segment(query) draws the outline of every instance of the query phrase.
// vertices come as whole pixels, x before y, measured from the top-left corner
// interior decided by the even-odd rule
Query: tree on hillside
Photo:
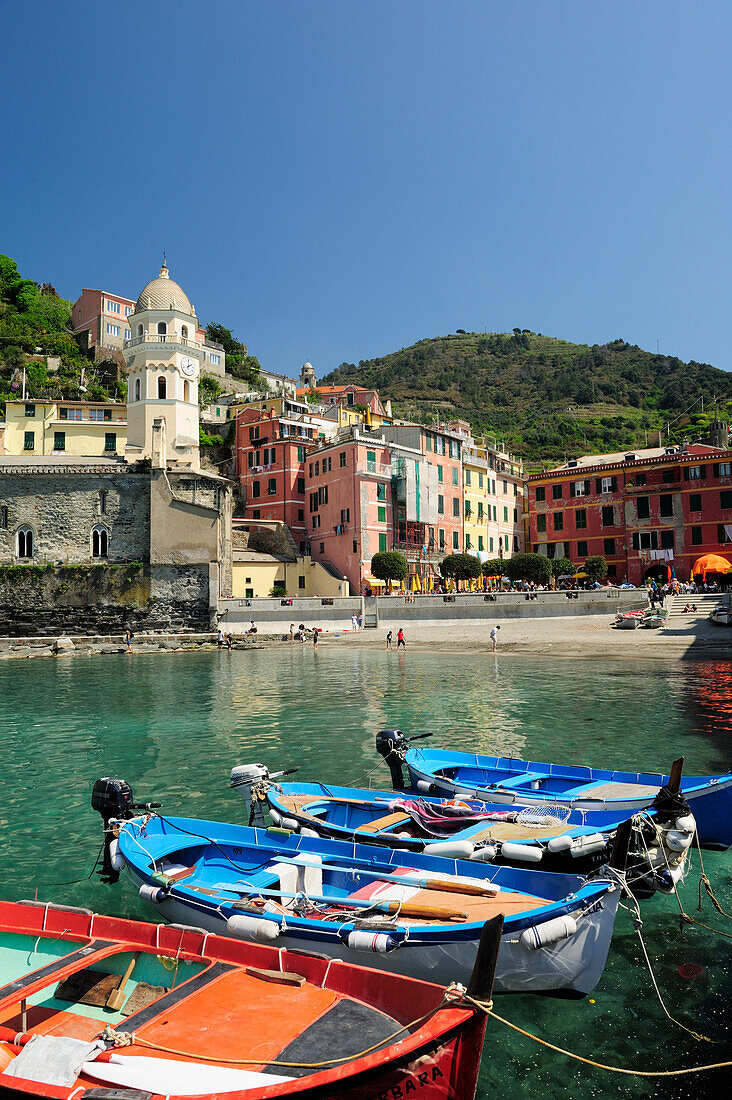
[[[552,575],[556,578],[562,576],[572,575],[575,571],[575,567],[569,559],[565,558],[560,558],[551,560],[550,565]]]
[[[481,574],[481,565],[478,557],[465,553],[454,553],[446,556],[439,564],[439,569],[442,576],[452,578],[456,580],[466,580],[477,579]]]
[[[548,558],[541,555],[530,553],[521,553],[515,555],[505,562],[506,575],[513,581],[522,580],[539,584],[547,584],[551,579],[551,564]]]
[[[506,576],[504,559],[490,559],[482,563],[481,570],[484,576],[491,577],[501,577]]]
[[[371,573],[375,578],[387,581],[390,592],[393,581],[402,581],[408,576],[408,565],[405,557],[397,551],[383,551],[375,554],[371,561]]]
[[[225,352],[225,369],[235,377],[256,385],[259,380],[260,364],[256,356],[249,355],[246,345],[237,340],[229,329],[219,323],[209,322],[205,331],[208,340],[221,344]]]
[[[586,559],[582,568],[587,575],[587,579],[594,582],[603,579],[607,574],[608,569],[606,560],[604,556],[591,556]]]

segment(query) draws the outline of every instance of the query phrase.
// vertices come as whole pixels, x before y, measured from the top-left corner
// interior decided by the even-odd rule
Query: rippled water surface
[[[547,760],[667,771],[673,757],[684,754],[687,774],[721,772],[732,768],[732,665],[724,663],[569,661],[328,648],[327,643],[318,650],[296,644],[282,651],[151,655],[2,662],[0,666],[0,727],[3,739],[0,871],[0,893],[11,900],[32,895],[147,919],[151,916],[127,882],[110,889],[94,879],[62,884],[88,874],[101,841],[100,820],[88,807],[92,783],[100,774],[126,777],[139,799],[160,799],[168,813],[243,821],[243,802],[227,788],[232,765],[260,760],[273,769],[299,765],[299,778],[354,784],[374,768],[373,784],[388,788],[388,774],[373,749],[375,731],[396,726],[408,733],[434,731],[433,744]],[[714,1042],[696,1041],[666,1018],[656,998],[631,920],[621,912],[605,974],[592,997],[579,1002],[508,995],[498,999],[496,1011],[520,1026],[590,1058],[618,1066],[667,1070],[732,1059],[729,1029],[731,940],[697,926],[680,930],[677,900],[658,896],[643,906],[643,935],[668,1012]],[[572,1062],[490,1021],[478,1095],[482,1098],[608,1096],[686,1098],[719,1095],[732,1078],[728,1071],[650,1081],[611,1074]],[[731,856],[709,852],[704,861],[720,902],[732,914]],[[697,913],[698,857],[681,896],[685,908],[697,918],[732,935],[732,922],[706,905]],[[704,972],[689,982],[677,972],[686,962],[698,963]]]

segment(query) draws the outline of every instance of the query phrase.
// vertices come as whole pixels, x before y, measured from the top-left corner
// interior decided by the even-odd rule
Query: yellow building
[[[515,553],[523,551],[525,545],[523,515],[524,507],[523,472],[521,463],[511,455],[488,446],[464,445],[462,449],[463,469],[465,550],[479,554],[483,560],[502,557],[509,558]]]
[[[121,403],[38,399],[10,400],[6,402],[5,453],[9,455],[46,455],[63,453],[76,456],[124,455],[127,433],[126,405]]]
[[[348,581],[344,578],[335,576],[322,565],[309,557],[300,556],[293,560],[255,551],[234,549],[233,554],[232,597],[246,599],[270,596],[271,588],[280,587],[285,589],[288,597],[336,597],[349,595]]]

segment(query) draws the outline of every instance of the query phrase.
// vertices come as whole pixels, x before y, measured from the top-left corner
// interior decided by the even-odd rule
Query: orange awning
[[[732,571],[732,565],[725,559],[717,554],[710,553],[697,559],[692,568],[692,575],[696,575],[700,574],[704,576],[709,572],[727,573]]]

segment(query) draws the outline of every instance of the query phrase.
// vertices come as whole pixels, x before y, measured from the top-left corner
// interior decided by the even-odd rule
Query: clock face
[[[191,357],[185,357],[181,360],[180,369],[183,374],[191,378],[196,372],[196,363]]]

